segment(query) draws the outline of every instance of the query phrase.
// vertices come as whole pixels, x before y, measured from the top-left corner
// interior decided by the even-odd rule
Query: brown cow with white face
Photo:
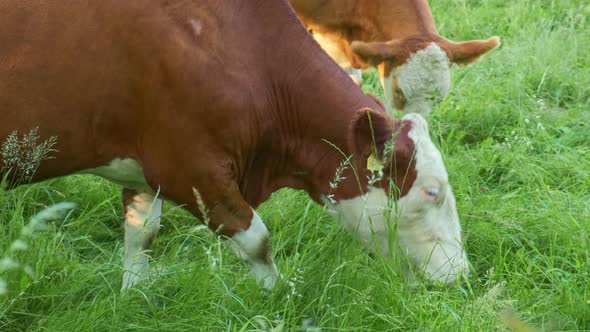
[[[415,112],[426,116],[435,105],[447,95],[451,88],[450,71],[451,64],[466,65],[475,61],[487,52],[499,45],[499,40],[496,36],[485,40],[478,40],[456,43],[439,36],[427,0],[289,0],[303,22],[313,33],[326,52],[359,83],[361,79],[360,69],[371,67],[378,68],[386,100],[386,105],[407,113]]]
[[[368,245],[387,255],[391,243],[388,219],[397,220],[400,246],[431,279],[449,282],[468,269],[454,199],[440,153],[430,140],[425,120],[414,113],[394,122],[374,99],[365,95],[328,57],[301,26],[286,1],[181,1],[157,0],[38,2],[14,0],[0,0],[0,138],[3,142],[15,131],[22,134],[38,126],[41,139],[56,136],[58,141],[51,159],[42,161],[32,181],[78,173],[96,174],[126,187],[123,198],[125,202],[125,248],[123,289],[136,283],[148,264],[144,254],[159,229],[162,198],[182,205],[218,233],[230,239],[230,246],[248,265],[258,281],[271,288],[278,276],[269,247],[269,233],[254,209],[274,191],[285,186],[304,190],[319,204],[330,204],[346,227]],[[368,161],[382,159],[384,178],[369,182]],[[343,170],[342,179],[334,189],[330,184],[343,161],[351,155],[350,165]],[[386,209],[389,196],[398,198],[397,210]],[[5,161],[3,171],[16,180],[19,168],[7,170]],[[389,192],[392,181],[398,193]],[[386,142],[393,140],[392,148],[386,148]]]

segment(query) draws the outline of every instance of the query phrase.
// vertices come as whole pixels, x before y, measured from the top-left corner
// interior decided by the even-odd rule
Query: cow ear
[[[442,43],[443,48],[448,52],[450,62],[460,65],[467,65],[477,60],[487,52],[499,46],[500,44],[499,37],[492,37],[486,40],[476,40],[456,43],[451,41],[445,40]]]
[[[387,141],[392,137],[393,131],[393,121],[386,113],[373,110],[369,108],[363,108],[357,112],[350,125],[349,134],[349,145],[357,161],[363,163],[368,162],[367,168],[373,168],[380,164],[383,157],[383,152]]]
[[[360,64],[360,67],[371,67],[376,66],[385,61],[393,61],[398,57],[401,50],[399,41],[392,40],[394,41],[382,42],[371,42],[353,41],[350,45],[350,49],[353,55],[353,59]]]

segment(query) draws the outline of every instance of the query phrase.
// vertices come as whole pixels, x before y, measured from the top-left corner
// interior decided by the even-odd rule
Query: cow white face
[[[450,62],[446,53],[434,42],[427,47],[412,54],[405,63],[387,73],[382,68],[380,73],[386,101],[387,105],[391,105],[395,108],[406,113],[418,113],[425,116],[450,92],[451,85]]]
[[[424,271],[427,278],[438,282],[451,283],[455,281],[460,273],[467,273],[468,269],[467,257],[461,241],[461,229],[455,203],[455,199],[448,181],[448,176],[440,152],[431,141],[425,119],[417,114],[407,114],[402,120],[412,122],[412,128],[407,135],[414,141],[415,155],[416,179],[407,193],[395,203],[382,188],[370,187],[368,192],[362,196],[347,200],[343,200],[332,206],[345,228],[372,250],[388,256],[393,254],[392,249],[399,247],[420,270]]]
[[[433,107],[447,95],[451,87],[450,74],[450,64],[467,65],[476,61],[489,51],[499,46],[499,37],[492,37],[486,40],[475,40],[463,42],[453,42],[440,37],[431,38],[431,42],[413,36],[405,39],[396,39],[385,42],[374,42],[352,41],[350,45],[351,57],[357,66],[363,67],[378,66],[388,108],[392,105],[395,109],[408,113],[418,113],[425,116],[430,112]]]

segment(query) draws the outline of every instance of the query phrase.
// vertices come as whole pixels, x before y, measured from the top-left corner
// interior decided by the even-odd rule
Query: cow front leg
[[[272,257],[270,245],[270,235],[265,225],[259,216],[242,198],[238,191],[229,193],[217,201],[222,204],[217,204],[211,211],[211,218],[208,225],[215,232],[223,236],[227,239],[226,243],[231,250],[241,259],[250,270],[258,284],[263,286],[268,289],[273,288],[279,276],[278,272]]]
[[[153,240],[157,234],[159,229],[163,203],[161,199],[155,197],[154,195],[129,189],[123,189],[124,227],[124,240],[125,244],[124,263],[124,272],[122,286],[122,290],[128,289],[138,282],[146,273],[148,265],[148,252],[151,246]]]
[[[278,272],[271,253],[270,240],[270,235],[265,225],[257,213],[252,208],[252,219],[247,227],[234,233],[228,241],[228,245],[232,250],[249,268],[257,283],[268,289],[273,288],[279,276]]]

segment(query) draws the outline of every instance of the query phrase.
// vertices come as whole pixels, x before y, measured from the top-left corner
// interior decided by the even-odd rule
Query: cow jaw
[[[381,254],[385,256],[389,256],[393,231],[390,215],[392,210],[388,206],[388,196],[382,188],[369,187],[369,191],[364,195],[350,199],[342,200],[331,207],[346,230],[372,251]]]
[[[449,185],[433,186],[431,182],[425,186],[423,182],[412,188],[408,194],[398,201],[398,224],[397,233],[401,250],[415,263],[419,270],[423,271],[428,279],[438,282],[451,283],[455,281],[460,273],[468,272],[468,261],[461,242],[461,231],[455,207],[455,201]],[[426,194],[424,187],[433,188],[437,188],[439,197],[433,199],[430,194]]]
[[[386,76],[382,77],[382,81],[385,97],[389,104],[406,113],[418,113],[425,116],[447,95],[450,90],[451,85],[450,72],[450,62],[447,55],[437,44],[433,42],[428,46],[410,55],[406,62],[393,70]]]
[[[445,192],[442,202],[431,201],[429,197],[424,197],[423,189],[418,186],[411,189],[409,194],[400,199],[396,204],[389,204],[391,198],[380,188],[369,187],[369,191],[361,196],[339,202],[331,208],[339,218],[345,229],[371,251],[389,258],[399,248],[419,270],[424,272],[426,278],[437,282],[450,283],[454,282],[459,274],[468,271],[467,257],[461,243],[461,231],[455,208],[455,202],[449,185],[444,188]]]

